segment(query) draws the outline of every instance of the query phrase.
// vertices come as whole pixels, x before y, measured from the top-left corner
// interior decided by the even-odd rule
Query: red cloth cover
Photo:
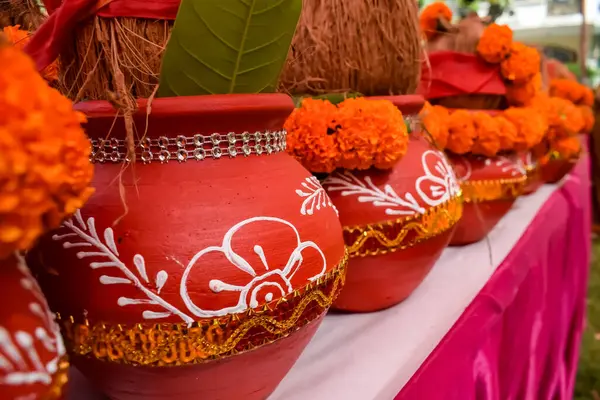
[[[506,95],[506,88],[502,79],[498,65],[489,64],[476,55],[472,54],[449,51],[441,51],[429,53],[429,64],[423,62],[421,80],[418,92],[427,99],[431,99],[468,94],[483,94]]]

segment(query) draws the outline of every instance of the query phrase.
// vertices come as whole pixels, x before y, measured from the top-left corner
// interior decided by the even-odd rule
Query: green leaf
[[[302,0],[182,0],[166,51],[163,58],[160,77],[159,96],[184,96],[210,94],[250,93],[274,92],[292,40],[302,7]]]

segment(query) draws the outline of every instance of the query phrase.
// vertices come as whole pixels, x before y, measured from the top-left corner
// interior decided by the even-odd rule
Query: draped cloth
[[[585,313],[585,303],[591,246],[591,217],[589,167],[589,157],[585,156],[561,188],[554,193],[542,208],[523,236],[489,281],[444,338],[399,393],[395,400],[421,399],[492,400],[541,400],[572,399]]]

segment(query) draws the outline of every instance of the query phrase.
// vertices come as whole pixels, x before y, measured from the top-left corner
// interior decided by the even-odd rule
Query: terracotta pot
[[[0,291],[5,302],[0,309],[0,398],[8,400],[17,399],[36,399],[53,400],[61,397],[64,384],[67,380],[68,366],[65,350],[58,326],[35,279],[31,275],[28,268],[21,256],[14,256],[8,259],[0,260]]]
[[[541,173],[541,167],[538,159],[534,156],[533,152],[523,152],[515,156],[515,159],[521,166],[526,172],[527,176],[527,184],[523,190],[523,194],[527,195],[535,193],[543,184]]]
[[[546,183],[552,184],[557,183],[563,179],[574,167],[576,165],[577,159],[573,159],[569,160],[558,158],[550,159],[546,162],[541,164],[540,168],[541,176],[541,180]]]
[[[379,310],[395,305],[408,297],[423,280],[447,245],[462,210],[462,202],[459,189],[454,174],[443,153],[436,149],[416,130],[411,136],[407,153],[393,169],[385,171],[373,169],[365,171],[336,171],[324,181],[324,186],[338,210],[344,230],[344,236],[350,257],[346,286],[333,305],[335,309],[356,312],[367,312]],[[419,95],[391,99],[409,116],[410,110],[418,110],[423,101]]]
[[[459,222],[449,245],[465,245],[477,242],[485,238],[503,216],[509,211],[517,197],[521,195],[527,183],[527,174],[525,170],[516,160],[506,157],[487,158],[472,156],[463,156],[449,155],[462,188],[465,202],[463,216]]]
[[[78,108],[90,118],[86,128],[93,141],[93,159],[98,163],[94,184],[98,191],[77,215],[41,243],[36,254],[31,254],[52,308],[60,313],[62,327],[76,366],[112,399],[263,399],[271,393],[302,351],[343,284],[346,259],[341,228],[337,215],[320,183],[285,152],[285,134],[280,130],[293,107],[291,99],[283,95],[218,95],[154,99],[151,115],[145,115],[146,103],[140,100],[134,122],[137,134],[146,138],[136,146],[138,163],[123,170],[126,155],[123,125],[107,102],[82,103]],[[123,185],[124,201],[119,189],[119,175]],[[110,131],[111,139],[102,143]]]

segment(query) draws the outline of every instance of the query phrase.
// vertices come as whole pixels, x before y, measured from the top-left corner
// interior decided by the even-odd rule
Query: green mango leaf
[[[302,0],[182,0],[172,32],[163,58],[160,76],[159,96],[184,96],[212,94],[251,93],[274,92],[293,37],[302,7]]]

